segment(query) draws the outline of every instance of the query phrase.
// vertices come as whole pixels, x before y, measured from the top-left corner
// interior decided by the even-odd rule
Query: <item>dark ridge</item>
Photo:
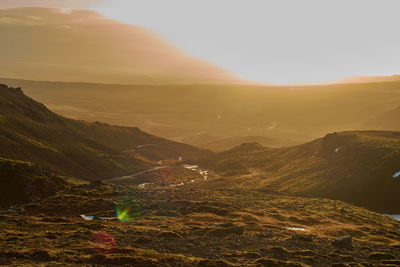
[[[160,138],[144,132],[136,127],[121,127],[99,122],[92,123],[65,118],[52,112],[44,105],[24,95],[21,88],[11,88],[6,85],[0,85],[0,156],[7,158],[32,162],[36,163],[45,168],[50,168],[63,175],[89,180],[106,179],[124,175],[144,169],[160,160],[167,159],[177,159],[181,156],[185,159],[192,159],[211,153],[192,146]],[[142,144],[155,144],[158,146],[148,147],[138,152],[127,152]]]

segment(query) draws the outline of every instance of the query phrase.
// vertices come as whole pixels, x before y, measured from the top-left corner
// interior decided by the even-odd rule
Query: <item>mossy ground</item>
[[[377,266],[396,266],[400,260],[400,223],[376,213],[338,201],[292,197],[274,193],[243,189],[239,190],[223,187],[221,182],[217,180],[206,183],[189,184],[182,187],[152,187],[141,189],[134,187],[95,183],[75,186],[56,195],[36,203],[13,207],[14,210],[3,210],[0,215],[0,264],[20,266],[25,265],[91,265],[166,266]],[[79,215],[115,216],[115,208],[120,203],[132,201],[139,209],[136,219],[129,222],[95,219],[91,221],[82,220]],[[338,249],[331,245],[332,238],[345,235],[353,235],[353,249]],[[110,235],[117,244],[108,249],[109,244],[95,243],[92,238],[100,233]],[[307,231],[294,231],[286,227],[304,227]]]

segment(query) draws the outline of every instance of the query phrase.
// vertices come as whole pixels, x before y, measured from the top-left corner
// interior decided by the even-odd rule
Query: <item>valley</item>
[[[398,214],[399,181],[397,176],[400,153],[400,133],[384,131],[356,131],[332,133],[302,145],[279,148],[269,148],[256,143],[245,143],[230,150],[217,153],[170,141],[150,135],[136,128],[114,126],[97,122],[91,123],[67,119],[52,112],[41,104],[25,96],[21,89],[1,86],[1,156],[6,158],[0,160],[2,188],[0,223],[3,230],[0,236],[0,263],[15,266],[85,265],[188,266],[398,266],[400,257],[400,222],[381,213]],[[92,166],[101,167],[104,156],[98,153],[107,153],[114,164],[108,167],[110,171],[97,170],[101,175],[86,176],[82,173],[69,171],[68,163],[48,165],[52,158],[62,151],[65,136],[69,136],[71,145],[84,144],[88,152],[96,148]],[[51,157],[38,157],[40,151],[51,151]],[[43,133],[53,129],[59,134],[50,137]],[[30,131],[29,139],[24,133],[26,128]],[[76,159],[69,154],[68,160]]]
[[[0,79],[0,81],[15,87],[23,87],[25,93],[43,103],[56,113],[70,118],[94,122],[99,121],[111,124],[138,127],[144,131],[164,138],[219,152],[227,150],[246,142],[258,142],[267,147],[281,147],[301,144],[316,139],[332,131],[375,129],[373,124],[365,124],[375,117],[398,107],[400,94],[398,90],[400,81],[374,82],[358,84],[339,84],[304,86],[280,86],[211,84],[169,85],[132,85],[77,83],[47,82],[6,79]],[[391,121],[378,130],[398,130],[389,127],[397,122],[393,115]]]
[[[400,2],[395,0],[379,1],[322,1],[314,0],[282,1],[178,0],[160,1],[94,0],[0,0],[0,266],[21,267],[101,266],[176,267],[400,267],[400,74],[400,37],[398,33]]]

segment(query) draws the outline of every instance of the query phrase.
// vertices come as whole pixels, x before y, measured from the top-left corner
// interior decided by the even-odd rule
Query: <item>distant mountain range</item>
[[[37,8],[21,8],[17,9],[6,9],[0,10],[0,67],[2,76],[7,77],[40,80],[129,84],[181,84],[204,83],[236,83],[241,82],[231,74],[209,63],[188,56],[146,29],[142,27],[127,25],[108,19],[94,11],[73,11],[67,12],[59,9]]]
[[[284,147],[294,145],[297,143],[291,140],[287,140],[276,137],[275,138],[262,136],[253,136],[249,135],[247,136],[236,136],[218,139],[218,140],[202,144],[199,146],[206,148],[219,152],[231,149],[235,147],[239,144],[248,143],[258,143],[266,147]]]
[[[160,138],[146,133],[137,128],[131,127],[120,127],[97,122],[93,123],[68,119],[54,113],[49,110],[42,104],[24,95],[20,88],[10,88],[5,85],[0,85],[0,156],[7,159],[28,161],[38,164],[59,174],[89,180],[112,178],[144,169],[162,159],[178,160],[180,156],[184,160],[203,156],[209,152],[187,145]],[[142,145],[149,145],[136,152],[132,150]]]
[[[100,121],[115,125],[136,126],[147,132],[172,140],[219,151],[231,148],[245,142],[259,142],[266,146],[277,147],[304,143],[324,135],[328,132],[359,129],[382,129],[371,127],[361,127],[363,123],[389,110],[397,108],[400,104],[400,81],[371,83],[341,84],[310,86],[271,86],[235,85],[122,85],[83,83],[69,83],[21,80],[0,78],[0,82],[16,87],[22,87],[27,95],[43,103],[56,113],[75,119],[90,121]],[[264,137],[263,142],[258,138],[250,139],[246,136]],[[395,115],[392,123],[397,124]]]
[[[337,81],[336,83],[372,83],[376,82],[395,81],[400,81],[400,75],[394,75],[390,76],[358,76],[345,79]]]
[[[371,119],[364,122],[361,126],[362,129],[366,129],[387,130],[395,130],[400,131],[400,105],[398,108],[382,113]]]

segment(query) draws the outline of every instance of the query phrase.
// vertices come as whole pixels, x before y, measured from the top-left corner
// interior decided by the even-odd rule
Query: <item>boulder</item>
[[[342,237],[338,237],[332,240],[331,245],[338,248],[351,249],[353,247],[352,242],[352,236],[340,236]]]

